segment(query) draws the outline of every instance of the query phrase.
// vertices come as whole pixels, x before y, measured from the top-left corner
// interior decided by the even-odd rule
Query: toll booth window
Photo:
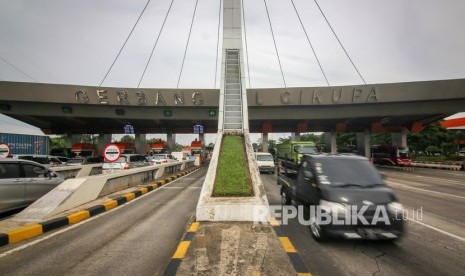
[[[19,164],[17,163],[1,163],[0,166],[0,179],[17,178],[21,177],[20,176]]]

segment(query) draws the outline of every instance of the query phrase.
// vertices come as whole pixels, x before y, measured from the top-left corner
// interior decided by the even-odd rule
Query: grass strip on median
[[[215,183],[213,192],[213,196],[252,196],[253,193],[248,174],[248,166],[245,153],[244,140],[242,136],[224,136],[221,147],[219,162],[217,170]]]

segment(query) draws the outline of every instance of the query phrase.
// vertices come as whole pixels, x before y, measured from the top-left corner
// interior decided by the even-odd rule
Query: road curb
[[[182,176],[184,176],[197,170],[202,167],[194,167],[188,169],[173,176],[166,177],[151,184],[143,186],[136,190],[118,197],[118,198],[91,207],[84,210],[81,210],[65,216],[52,219],[42,222],[28,225],[15,229],[7,231],[4,233],[0,233],[0,247],[21,242],[21,241],[32,238],[45,233],[59,228],[77,223],[115,208],[156,189]]]
[[[189,227],[182,240],[179,244],[168,265],[163,274],[165,276],[172,276],[176,275],[178,269],[182,261],[182,260],[185,256],[195,234],[200,224],[200,222],[192,222]]]
[[[270,223],[278,238],[284,250],[287,254],[293,266],[296,271],[298,276],[310,276],[312,275],[298,254],[289,237],[285,236],[282,230],[281,231],[281,226],[279,222],[275,218],[271,218]]]

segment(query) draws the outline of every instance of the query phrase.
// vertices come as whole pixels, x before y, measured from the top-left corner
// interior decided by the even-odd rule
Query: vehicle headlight
[[[393,201],[393,202],[388,203],[387,206],[388,210],[392,213],[403,213],[404,209],[402,204],[398,202]]]
[[[335,213],[339,215],[345,215],[347,211],[346,205],[340,203],[322,200],[320,200],[320,205],[321,209],[327,212],[331,213]]]

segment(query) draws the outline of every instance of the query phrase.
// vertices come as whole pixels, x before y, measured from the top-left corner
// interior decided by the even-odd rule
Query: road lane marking
[[[183,241],[178,245],[177,249],[174,254],[172,258],[175,259],[180,259],[184,258],[190,245],[190,241]]]
[[[287,253],[295,253],[297,252],[295,248],[292,244],[288,237],[279,237],[279,242],[280,240],[281,244],[286,252]]]
[[[440,195],[453,197],[463,199],[465,200],[465,197],[456,195],[449,194],[441,192],[434,191],[420,188],[408,186],[406,186],[402,184],[390,181],[386,181],[388,184],[396,186],[402,188],[404,188],[418,190],[430,193],[432,193]]]
[[[408,220],[426,227],[436,231],[440,233],[444,234],[450,237],[452,237],[459,240],[463,242],[465,242],[465,238],[458,236],[454,234],[448,232],[435,227],[421,222],[413,219],[408,218]]]
[[[70,231],[75,228],[90,222],[100,217],[108,214],[119,209],[124,206],[127,206],[151,194],[153,194],[162,189],[155,189],[150,193],[144,194],[134,199],[135,200],[128,201],[123,204],[113,207],[115,201],[117,204],[117,200],[112,200],[102,204],[106,208],[105,204],[112,206],[107,211],[97,215],[88,218],[83,220],[78,221],[73,224],[69,223],[67,227],[32,241],[26,243],[10,250],[4,252],[0,254],[0,259],[13,253],[21,251],[41,242],[66,232]],[[74,213],[71,215],[76,215],[82,212],[87,212],[87,214],[90,214],[88,210],[84,210],[79,212]],[[86,216],[84,213],[79,216],[73,217],[73,219],[80,219],[80,216]],[[177,179],[166,185],[170,185],[178,181],[180,179]],[[13,229],[8,232],[12,232],[19,229]],[[190,171],[191,173],[197,170],[197,169]],[[64,217],[69,219],[69,215]]]

